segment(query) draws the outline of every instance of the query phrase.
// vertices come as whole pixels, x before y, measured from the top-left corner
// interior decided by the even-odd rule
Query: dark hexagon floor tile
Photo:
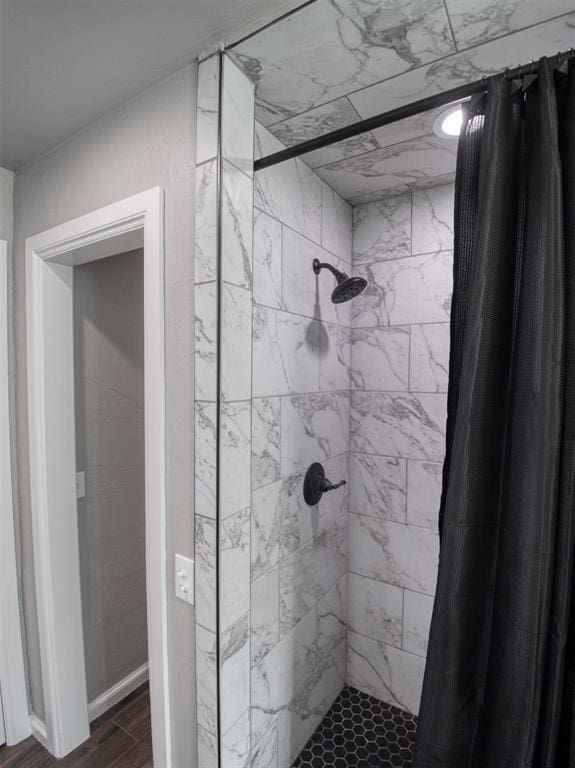
[[[412,762],[416,727],[416,717],[347,686],[342,691],[321,723],[294,763],[292,768],[409,768]]]

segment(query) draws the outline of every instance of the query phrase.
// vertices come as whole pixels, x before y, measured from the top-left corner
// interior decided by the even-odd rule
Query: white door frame
[[[165,377],[163,191],[155,187],[26,239],[27,342],[30,467],[35,575],[45,713],[45,743],[55,756],[62,757],[90,736],[82,624],[75,482],[75,447],[73,345],[73,266],[144,246],[144,316],[146,571],[148,638],[153,751],[155,768],[171,768],[171,747],[168,660],[166,540]]]
[[[15,540],[9,402],[8,339],[8,250],[6,241],[0,240],[0,689],[1,701],[0,712],[3,709],[6,744],[15,744],[31,734],[29,718],[22,638]]]

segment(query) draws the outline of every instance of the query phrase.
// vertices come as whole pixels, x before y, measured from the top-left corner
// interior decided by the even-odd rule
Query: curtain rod
[[[285,161],[383,126],[388,125],[430,110],[469,98],[475,94],[486,90],[488,81],[501,75],[493,75],[422,99],[371,117],[279,151],[254,161],[254,171],[259,171]],[[530,62],[529,64],[506,70],[503,75],[509,79],[515,79],[527,74],[537,74],[539,62]],[[562,58],[568,59],[575,56],[575,51],[570,48],[568,52],[560,53],[548,58],[552,62]]]

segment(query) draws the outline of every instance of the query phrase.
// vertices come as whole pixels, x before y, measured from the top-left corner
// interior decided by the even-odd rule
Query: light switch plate
[[[177,597],[193,605],[194,603],[194,561],[176,553],[175,558],[175,593]]]
[[[84,498],[86,495],[85,474],[84,470],[76,473],[76,499]]]

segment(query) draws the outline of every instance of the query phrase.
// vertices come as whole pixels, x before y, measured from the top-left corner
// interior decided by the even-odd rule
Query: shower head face
[[[345,275],[342,280],[338,280],[338,284],[332,293],[331,297],[333,304],[338,304],[346,302],[356,297],[364,291],[367,286],[367,282],[364,278],[358,277],[349,277]]]

